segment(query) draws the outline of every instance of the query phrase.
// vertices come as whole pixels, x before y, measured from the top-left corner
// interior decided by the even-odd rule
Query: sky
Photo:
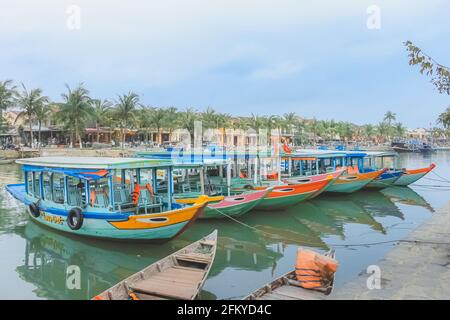
[[[0,0],[0,80],[12,79],[28,88],[40,87],[54,101],[59,101],[67,83],[71,88],[82,82],[95,98],[117,99],[117,95],[133,91],[139,94],[144,104],[154,106],[175,106],[182,110],[190,106],[201,111],[211,106],[218,111],[241,116],[254,114],[264,115],[294,112],[303,117],[349,121],[359,124],[380,122],[387,109],[395,112],[399,121],[409,128],[434,126],[438,114],[450,106],[450,97],[438,93],[425,75],[420,75],[418,68],[409,66],[403,41],[410,40],[442,64],[450,66],[450,24],[448,20],[450,2],[443,0],[350,0],[346,1],[262,0],[170,0],[162,1],[126,0],[67,1],[63,0]]]

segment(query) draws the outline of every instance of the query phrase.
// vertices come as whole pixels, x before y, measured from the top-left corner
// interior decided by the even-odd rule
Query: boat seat
[[[190,184],[184,183],[181,185],[181,189],[183,193],[187,192],[191,192],[191,188]]]
[[[96,193],[96,197],[94,202],[93,207],[98,208],[107,208],[109,205],[109,198],[105,192],[103,191],[97,191]]]
[[[194,271],[183,269],[169,268],[161,272],[151,276],[130,286],[134,291],[171,299],[182,299],[189,300],[194,298],[198,291],[198,286],[201,282],[203,280],[204,272]]]
[[[82,202],[81,191],[75,186],[70,186],[68,192],[68,201],[69,205],[81,207],[82,206]]]
[[[122,209],[122,208],[126,208],[133,207],[130,192],[127,186],[120,186],[114,190],[114,203]]]
[[[162,211],[162,207],[163,205],[161,197],[155,194],[154,199],[153,199],[149,191],[145,188],[141,188],[141,191],[138,202],[138,211],[140,207],[141,208],[144,208],[146,214],[148,209],[155,209],[155,208],[159,209],[159,213],[160,212]]]

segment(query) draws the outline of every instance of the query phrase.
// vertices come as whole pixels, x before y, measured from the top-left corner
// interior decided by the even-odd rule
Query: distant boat
[[[427,153],[436,151],[436,150],[431,144],[417,141],[393,141],[391,145],[392,149],[397,152],[402,153],[408,152]]]
[[[214,260],[217,246],[217,229],[209,235],[158,261],[152,264],[141,271],[134,274],[98,295],[93,298],[93,300],[165,300],[170,299],[193,300],[197,297],[208,275]]]

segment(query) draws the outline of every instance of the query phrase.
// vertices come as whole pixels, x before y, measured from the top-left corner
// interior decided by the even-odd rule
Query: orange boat
[[[286,184],[275,186],[271,192],[256,206],[256,209],[265,210],[283,209],[288,206],[296,204],[315,196],[336,180],[332,175],[329,175],[320,180],[299,184]],[[267,187],[262,186],[254,188],[260,190]]]

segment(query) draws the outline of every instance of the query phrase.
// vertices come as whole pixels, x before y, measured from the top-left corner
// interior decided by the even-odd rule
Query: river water
[[[401,155],[400,163],[403,167],[414,168],[427,166],[432,162],[437,163],[437,168],[410,188],[393,187],[382,191],[363,191],[348,195],[322,195],[316,199],[279,212],[252,212],[239,219],[246,225],[256,228],[256,230],[229,220],[197,221],[179,238],[164,244],[132,244],[92,240],[57,233],[36,224],[28,218],[25,207],[9,195],[2,187],[6,184],[21,181],[21,171],[18,165],[0,165],[0,299],[88,299],[142,268],[217,229],[219,233],[218,247],[214,264],[201,294],[204,299],[220,299],[239,298],[277,277],[293,269],[297,246],[304,246],[324,251],[334,246],[340,264],[336,277],[336,288],[365,270],[368,265],[375,264],[395,244],[387,243],[368,245],[358,245],[401,239],[450,200],[450,152],[441,151],[430,155],[412,154]],[[81,275],[80,287],[71,288],[66,285],[66,274],[68,266],[77,266]]]

